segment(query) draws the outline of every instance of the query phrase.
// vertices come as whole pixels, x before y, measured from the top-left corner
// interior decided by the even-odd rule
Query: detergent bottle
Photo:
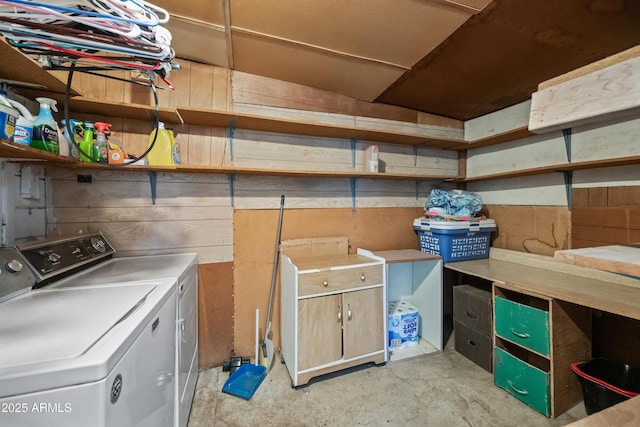
[[[95,142],[93,146],[93,159],[100,163],[108,163],[108,145],[106,136],[105,131],[109,131],[112,125],[113,124],[101,122],[95,122],[94,124],[96,131],[95,136],[96,134]]]
[[[181,159],[180,146],[176,139],[174,131],[172,128],[166,128],[169,133],[172,143],[172,147],[173,161],[175,165],[177,165],[181,164]]]
[[[16,121],[13,140],[16,143],[24,145],[30,145],[31,143],[34,123],[34,118],[28,109],[23,105],[17,101],[11,99],[7,99],[11,106],[18,110],[20,114]]]
[[[57,101],[49,98],[41,97],[35,99],[40,103],[40,110],[38,115],[34,121],[33,133],[31,143],[32,147],[47,151],[53,153],[58,154],[59,152],[58,130],[56,122],[52,114],[51,110],[58,112],[56,106]]]
[[[173,142],[170,134],[165,127],[163,122],[159,122],[158,128],[152,131],[149,138],[149,146],[153,142],[155,134],[157,134],[156,140],[154,145],[150,152],[147,154],[148,164],[151,166],[174,166],[173,147]]]
[[[83,140],[80,143],[80,160],[83,162],[92,162],[95,160],[91,157],[93,156],[94,132],[95,129],[92,121],[85,121],[84,124]]]
[[[12,141],[14,140],[15,127],[19,112],[14,108],[12,106],[7,98],[0,94],[0,137],[7,140]]]

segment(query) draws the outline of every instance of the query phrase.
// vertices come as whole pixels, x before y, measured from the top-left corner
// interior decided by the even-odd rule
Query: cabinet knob
[[[364,274],[361,274],[360,279],[363,283],[365,280],[366,279]]]
[[[348,308],[347,313],[348,320],[351,320],[352,316],[352,313],[350,308],[350,304],[348,304]]]
[[[342,312],[341,307],[339,304],[338,307],[337,315],[339,322],[342,318]]]
[[[323,281],[323,286],[326,287],[328,286],[328,281],[326,280]]]

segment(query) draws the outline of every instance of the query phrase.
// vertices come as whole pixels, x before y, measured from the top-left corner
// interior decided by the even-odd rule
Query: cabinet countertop
[[[299,273],[324,271],[333,270],[344,268],[349,268],[357,266],[377,264],[381,264],[381,261],[358,254],[334,254],[332,255],[300,256],[290,256],[291,260],[298,268]]]

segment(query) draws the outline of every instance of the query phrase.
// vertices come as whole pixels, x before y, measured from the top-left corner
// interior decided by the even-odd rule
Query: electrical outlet
[[[77,175],[77,182],[80,183],[91,183],[92,181],[92,175],[88,174],[84,174],[86,175]]]

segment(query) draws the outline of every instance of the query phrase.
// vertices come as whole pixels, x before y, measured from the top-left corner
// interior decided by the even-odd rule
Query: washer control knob
[[[91,238],[91,243],[94,249],[99,252],[103,254],[106,250],[106,245],[104,241],[95,237]]]
[[[58,254],[56,253],[52,253],[48,255],[48,260],[53,263],[54,263],[58,262],[61,258],[62,257]]]
[[[6,265],[7,270],[11,273],[17,273],[21,272],[23,268],[23,264],[18,260],[17,259],[13,259],[9,261],[8,261]]]

